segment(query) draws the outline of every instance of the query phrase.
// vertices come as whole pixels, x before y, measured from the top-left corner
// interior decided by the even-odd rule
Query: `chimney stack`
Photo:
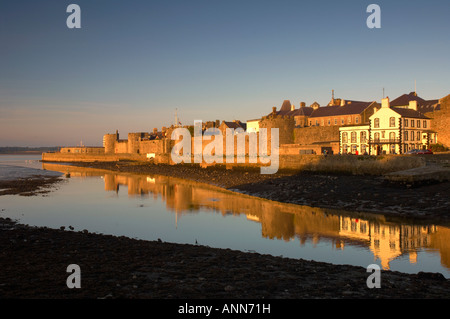
[[[409,109],[413,109],[413,110],[417,111],[417,101],[413,100],[415,101],[409,101]]]
[[[382,108],[390,108],[390,104],[389,97],[382,99]]]
[[[295,109],[295,105],[291,105],[291,111],[294,111]]]

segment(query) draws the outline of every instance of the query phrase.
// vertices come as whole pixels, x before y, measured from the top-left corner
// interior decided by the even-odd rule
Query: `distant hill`
[[[0,154],[40,154],[44,152],[47,152],[58,151],[60,147],[0,147]]]

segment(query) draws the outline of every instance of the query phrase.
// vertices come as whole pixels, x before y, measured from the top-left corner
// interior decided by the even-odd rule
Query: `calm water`
[[[374,263],[386,269],[410,273],[416,273],[420,271],[439,272],[450,279],[450,228],[439,225],[389,222],[382,216],[361,213],[357,215],[349,212],[278,203],[220,190],[181,179],[147,175],[119,174],[100,170],[79,168],[55,164],[43,164],[39,162],[40,156],[0,156],[0,175],[2,179],[39,173],[64,175],[70,172],[70,178],[66,178],[54,191],[44,196],[23,197],[14,195],[0,196],[0,216],[17,219],[26,224],[56,228],[73,226],[76,231],[86,229],[91,232],[118,235],[150,240],[160,239],[167,242],[198,244],[213,247],[224,248],[340,264],[348,264],[366,267]]]

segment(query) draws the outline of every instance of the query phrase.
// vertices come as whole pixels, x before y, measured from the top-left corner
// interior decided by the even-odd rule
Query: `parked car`
[[[421,150],[416,154],[432,154],[434,153],[430,150]]]
[[[404,154],[417,155],[428,154],[432,154],[434,153],[430,150],[425,150],[413,149],[409,151]]]

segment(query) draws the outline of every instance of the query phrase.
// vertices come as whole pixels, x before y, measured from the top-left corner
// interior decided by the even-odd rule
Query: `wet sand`
[[[299,259],[293,259],[193,245],[174,244],[157,241],[147,241],[62,229],[37,228],[18,224],[11,220],[0,218],[0,244],[2,248],[0,262],[0,298],[37,298],[41,299],[66,298],[185,299],[332,299],[394,299],[407,298],[422,299],[431,298],[448,299],[450,295],[450,280],[436,273],[407,274],[391,271],[381,271],[381,288],[368,289],[366,281],[370,274],[364,267],[330,264]],[[437,192],[441,194],[429,200],[444,205],[449,185],[445,183],[424,186],[412,189],[384,185],[378,178],[357,176],[337,176],[310,174],[298,175],[286,172],[275,175],[260,175],[259,171],[251,172],[154,165],[141,165],[134,163],[83,163],[84,166],[139,173],[175,176],[254,194],[271,194],[271,199],[283,201],[343,205],[336,202],[337,198],[351,206],[362,202],[354,199],[355,195],[369,197],[379,191],[378,210],[394,199],[384,195],[393,193],[404,202],[404,212],[412,204],[407,201],[418,194],[425,194],[429,197]],[[65,283],[69,274],[65,271],[69,264],[78,264],[81,269],[81,289],[69,289]],[[419,219],[436,218],[446,220],[448,212],[444,213],[434,209],[432,204]]]

